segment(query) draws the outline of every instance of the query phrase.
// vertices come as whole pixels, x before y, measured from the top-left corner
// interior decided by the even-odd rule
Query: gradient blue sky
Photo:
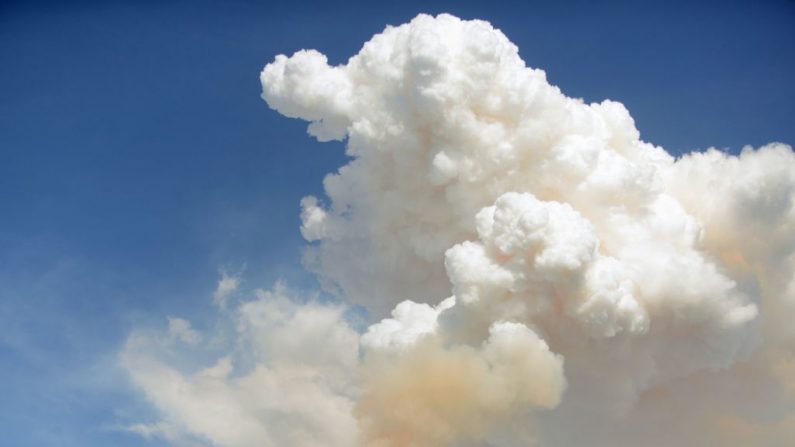
[[[0,3],[0,380],[0,444],[11,446],[93,446],[158,445],[117,429],[125,425],[150,419],[150,410],[115,365],[117,351],[132,328],[164,324],[167,315],[187,317],[199,326],[211,324],[216,311],[210,302],[220,269],[241,273],[245,285],[267,287],[280,278],[296,288],[315,289],[314,279],[300,267],[299,199],[306,194],[320,194],[322,177],[344,162],[341,143],[321,145],[305,135],[305,124],[278,116],[260,100],[259,70],[277,54],[315,47],[336,63],[343,62],[387,24],[401,24],[420,12],[450,12],[462,17],[488,19],[516,43],[528,65],[545,69],[551,82],[568,94],[594,101],[610,98],[623,102],[633,115],[643,138],[676,153],[712,146],[738,151],[744,144],[760,145],[772,141],[795,142],[795,3],[790,1],[625,3],[579,2],[522,2],[490,5],[485,2],[375,2],[345,3],[209,1],[139,1],[7,2]]]

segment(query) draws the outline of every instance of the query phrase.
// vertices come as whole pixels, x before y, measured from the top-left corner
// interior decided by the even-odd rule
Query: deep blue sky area
[[[314,47],[341,64],[387,24],[399,25],[422,11],[486,19],[515,42],[528,65],[546,70],[550,81],[569,95],[595,102],[608,98],[625,103],[644,138],[677,154],[713,146],[737,151],[747,143],[756,146],[775,141],[795,144],[795,1],[614,3],[586,2],[324,2],[185,1],[7,1],[0,3],[0,425],[0,445],[69,447],[158,445],[117,429],[133,422],[151,420],[150,410],[115,366],[115,356],[132,328],[163,324],[167,315],[181,315],[200,326],[210,324],[215,311],[210,300],[221,269],[242,273],[244,286],[265,287],[280,279],[297,288],[315,289],[314,279],[300,267],[299,199],[304,195],[322,193],[322,177],[345,162],[341,143],[319,144],[305,135],[305,123],[280,117],[260,99],[259,71],[278,54]]]

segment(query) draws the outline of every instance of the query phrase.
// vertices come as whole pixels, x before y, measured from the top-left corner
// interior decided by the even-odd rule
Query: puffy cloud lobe
[[[706,152],[689,154],[677,162],[676,169],[667,170],[669,187],[686,209],[707,226],[701,245],[739,283],[739,287],[754,294],[763,311],[762,320],[766,338],[789,343],[795,342],[795,334],[789,321],[795,310],[795,194],[795,154],[790,147],[782,144],[771,144],[758,150],[746,147],[737,158],[713,149]],[[715,195],[723,200],[698,200]]]
[[[470,304],[478,318],[491,311],[498,311],[496,315],[489,315],[485,320],[516,319],[529,321],[570,316],[579,322],[585,332],[596,338],[615,336],[618,332],[645,333],[648,328],[648,316],[644,308],[633,296],[634,284],[626,273],[626,269],[618,260],[598,254],[598,240],[590,223],[568,205],[555,202],[542,202],[529,194],[506,193],[498,199],[494,206],[485,208],[475,217],[480,243],[464,242],[447,251],[446,264],[455,294],[464,306]]]
[[[573,446],[790,445],[795,414],[795,331],[789,321],[795,313],[795,158],[791,146],[773,144],[733,156],[713,149],[675,159],[659,147],[642,141],[628,110],[613,100],[588,105],[548,84],[543,71],[526,67],[515,45],[486,22],[420,15],[409,23],[379,33],[345,64],[333,67],[315,50],[278,57],[262,71],[263,99],[280,114],[309,121],[309,133],[321,141],[346,139],[351,161],[323,181],[327,199],[302,199],[301,232],[310,243],[304,260],[326,289],[351,303],[365,305],[376,321],[361,336],[350,329],[338,307],[287,301],[278,290],[238,307],[236,354],[193,374],[182,373],[154,353],[165,348],[139,333],[131,336],[123,358],[133,377],[162,412],[163,420],[134,430],[173,437],[185,431],[219,445],[512,446]],[[173,322],[172,335],[188,342],[192,328]],[[235,373],[247,361],[251,369]]]
[[[345,110],[351,106],[350,101],[351,89],[349,80],[342,70],[327,65],[327,57],[313,50],[299,52],[289,59],[281,55],[262,72],[261,81],[269,85],[269,89],[263,92],[263,98],[276,107],[286,116],[303,118],[311,120],[310,133],[321,141],[327,141],[343,138],[349,122]]]
[[[450,297],[435,307],[422,303],[407,301],[398,304],[392,312],[393,318],[385,319],[378,323],[371,325],[361,339],[362,345],[370,349],[398,349],[410,347],[425,335],[437,333],[438,327],[438,320],[439,314],[455,305],[455,298]]]
[[[357,404],[356,411],[363,434],[363,445],[384,447],[393,446],[437,446],[482,439],[498,421],[510,416],[512,412],[529,408],[550,408],[558,405],[565,383],[562,373],[563,359],[549,351],[548,346],[532,331],[519,323],[496,323],[491,327],[488,339],[477,349],[466,346],[445,347],[432,336],[419,339],[410,348],[389,352],[372,352],[365,366],[365,392]]]

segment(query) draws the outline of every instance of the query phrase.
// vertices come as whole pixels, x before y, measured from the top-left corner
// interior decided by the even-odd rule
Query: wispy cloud
[[[216,289],[213,294],[214,303],[221,308],[226,308],[228,299],[238,288],[240,284],[241,278],[239,274],[230,274],[225,271],[221,271],[221,277],[218,282]]]
[[[190,323],[183,319],[169,316],[168,321],[169,324],[168,329],[170,337],[191,345],[198,343],[201,339],[201,335],[197,331],[192,328]]]
[[[230,340],[226,350],[229,354],[215,358],[210,365],[193,372],[183,372],[184,366],[175,362],[181,347],[174,345],[158,331],[139,331],[130,335],[121,356],[121,364],[163,417],[154,424],[135,425],[129,428],[148,437],[171,439],[181,436],[199,436],[215,445],[239,447],[285,446],[354,445],[355,421],[351,412],[355,390],[355,368],[358,361],[358,334],[349,327],[342,317],[344,308],[309,301],[303,304],[282,286],[271,291],[258,291],[253,299],[243,302],[230,314],[224,313],[218,325],[233,328],[236,335]],[[171,319],[167,334],[186,334],[187,321]]]

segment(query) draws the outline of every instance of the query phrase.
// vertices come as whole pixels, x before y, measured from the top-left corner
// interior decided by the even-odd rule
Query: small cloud
[[[169,334],[172,339],[177,339],[185,343],[192,345],[198,343],[201,339],[201,335],[195,330],[191,326],[190,322],[180,318],[168,317],[169,325]]]
[[[218,284],[213,296],[214,303],[221,308],[225,308],[229,296],[237,290],[240,282],[240,278],[239,274],[234,275],[230,275],[222,270],[221,274],[221,278],[218,282]]]

